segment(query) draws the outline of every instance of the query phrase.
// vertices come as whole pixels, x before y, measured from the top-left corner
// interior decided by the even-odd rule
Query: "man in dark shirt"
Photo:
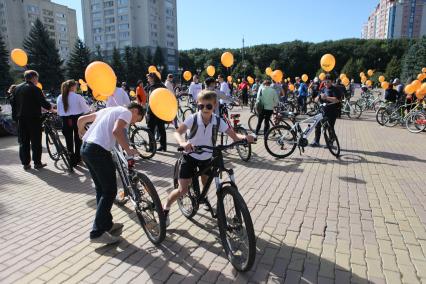
[[[18,85],[13,93],[11,102],[13,119],[18,122],[18,131],[19,153],[20,159],[24,169],[27,170],[31,168],[30,161],[31,160],[30,149],[32,149],[32,157],[34,164],[34,168],[41,169],[47,165],[41,162],[42,150],[42,131],[41,108],[50,110],[51,106],[49,102],[47,102],[40,89],[36,86],[39,76],[37,72],[33,70],[27,70],[24,74],[25,82]]]
[[[340,110],[339,107],[339,103],[341,100],[341,92],[334,85],[333,87],[331,79],[328,75],[324,82],[325,88],[320,92],[322,92],[318,98],[319,102],[329,104],[324,108],[325,113],[325,117],[327,117],[330,125],[333,129]],[[321,125],[320,123],[316,126],[315,133],[315,139],[311,146],[314,147],[318,147],[321,135]]]

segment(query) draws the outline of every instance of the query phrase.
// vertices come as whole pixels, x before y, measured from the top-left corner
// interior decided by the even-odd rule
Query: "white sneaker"
[[[108,232],[104,232],[101,236],[96,238],[90,239],[90,242],[93,243],[111,244],[112,244],[116,243],[120,241],[120,239],[118,236],[114,236],[112,235]]]

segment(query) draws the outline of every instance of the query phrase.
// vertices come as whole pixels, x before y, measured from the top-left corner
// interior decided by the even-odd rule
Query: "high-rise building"
[[[54,39],[62,59],[66,61],[77,39],[77,34],[76,11],[66,6],[54,3],[49,0],[0,0],[0,31],[5,41],[6,45],[9,50],[16,48],[22,48],[24,40],[28,35],[32,26],[38,17],[45,26],[49,33],[50,37]]]
[[[384,39],[407,38],[418,38],[426,34],[426,0],[381,0],[373,12],[369,17],[367,23],[363,25],[362,34],[362,38],[369,39]]]
[[[85,41],[89,48],[96,50],[98,45],[105,57],[110,58],[115,47],[121,51],[127,46],[136,47],[145,47],[150,48],[153,53],[158,46],[162,49],[167,69],[172,72],[176,72],[178,64],[177,18],[176,0],[81,0],[82,4],[84,31]]]

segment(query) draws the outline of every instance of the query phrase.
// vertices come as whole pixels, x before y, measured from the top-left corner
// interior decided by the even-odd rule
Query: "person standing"
[[[147,102],[147,99],[146,94],[144,90],[143,81],[141,80],[140,79],[137,83],[136,94],[138,103],[143,106],[145,107]]]
[[[147,75],[148,85],[145,90],[148,95],[148,104],[146,118],[148,127],[152,133],[156,133],[156,130],[158,130],[160,137],[160,146],[156,151],[167,151],[167,139],[165,127],[166,122],[157,117],[152,111],[149,106],[149,97],[155,89],[160,88],[167,88],[161,81],[159,77],[154,73],[150,73]]]
[[[256,102],[261,103],[263,107],[261,113],[260,111],[258,122],[255,133],[256,137],[258,135],[263,121],[264,121],[264,135],[266,135],[269,129],[270,125],[269,126],[270,119],[273,113],[274,107],[276,107],[279,102],[279,96],[277,92],[271,87],[271,81],[265,80],[263,84],[263,87],[258,96]]]
[[[42,92],[37,86],[39,75],[35,70],[28,70],[24,72],[25,82],[20,84],[14,89],[11,100],[12,112],[13,120],[18,123],[18,131],[19,153],[20,159],[24,169],[27,170],[31,168],[30,163],[31,159],[30,148],[32,151],[32,157],[35,169],[39,169],[44,168],[47,164],[41,162],[42,152],[42,129],[41,108],[54,111],[49,103],[45,98]]]
[[[199,81],[199,79],[198,75],[194,75],[193,78],[193,82],[190,84],[188,93],[191,95],[194,103],[198,101],[197,100],[198,95],[202,90],[202,85]]]
[[[296,80],[297,83],[299,87],[298,88],[298,99],[299,111],[302,113],[306,113],[306,105],[308,94],[308,89],[307,85],[304,82],[303,83],[299,77]]]
[[[81,116],[77,122],[79,134],[84,142],[81,148],[81,156],[87,167],[95,184],[97,205],[95,218],[90,236],[90,241],[94,243],[112,244],[119,241],[117,234],[121,233],[124,224],[114,223],[111,213],[112,204],[117,194],[116,170],[111,151],[117,142],[128,155],[138,155],[138,150],[130,148],[125,132],[129,125],[141,121],[143,117],[144,111],[143,107],[134,102],[125,107],[119,106],[111,108],[106,108],[91,114]],[[87,123],[92,123],[88,130],[85,129]]]
[[[126,82],[122,82],[121,87],[128,95],[130,92],[130,88],[127,84]]]
[[[172,74],[169,74],[168,73],[167,78],[164,84],[165,84],[166,88],[174,94],[174,88],[173,79],[174,79]]]
[[[115,90],[113,95],[109,96],[106,103],[106,107],[123,106],[127,106],[129,103],[130,105],[130,99],[128,95],[124,89],[118,86],[117,86]]]
[[[243,82],[240,84],[238,89],[241,91],[242,101],[244,106],[247,106],[248,104],[248,92],[249,86],[247,81],[245,78],[241,81]]]
[[[324,88],[321,94],[317,97],[317,101],[321,103],[327,103],[326,107],[324,108],[325,116],[327,118],[330,125],[334,131],[334,127],[339,111],[339,105],[341,98],[341,93],[332,83],[330,75],[327,75],[324,81]],[[322,127],[321,123],[318,123],[315,130],[315,137],[314,142],[310,145],[313,147],[320,147],[321,127]]]
[[[61,84],[61,95],[58,96],[57,101],[57,113],[62,119],[62,131],[65,138],[67,150],[71,155],[71,164],[73,167],[81,162],[80,150],[82,141],[78,134],[77,120],[82,115],[87,113],[91,110],[83,97],[76,93],[77,89],[77,83],[73,80],[67,80]]]
[[[218,79],[220,86],[220,91],[224,93],[227,97],[231,97],[231,91],[227,82],[226,83],[223,75],[218,75]]]

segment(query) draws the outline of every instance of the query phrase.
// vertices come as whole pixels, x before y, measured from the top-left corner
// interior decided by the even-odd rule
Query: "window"
[[[119,39],[126,39],[130,37],[130,32],[120,32],[119,35]]]
[[[151,36],[153,37],[157,37],[158,36],[157,32],[151,32]]]
[[[49,16],[53,16],[53,11],[49,10],[43,9],[43,15]]]
[[[107,8],[115,6],[114,5],[114,1],[106,1],[108,2],[104,2],[104,8]]]
[[[97,42],[102,41],[102,36],[94,36],[94,41]]]
[[[127,5],[128,4],[128,0],[118,0],[118,5]]]
[[[105,24],[110,24],[115,22],[115,18],[111,17],[113,18],[105,18]]]
[[[120,22],[127,21],[128,21],[129,17],[128,15],[122,15],[118,17],[118,18]]]
[[[174,47],[174,42],[171,42],[167,41],[167,47]]]
[[[114,10],[112,9],[108,9],[110,10],[105,10],[104,13],[105,16],[114,15]]]
[[[55,21],[59,24],[67,25],[65,24],[67,24],[66,20],[62,19],[58,19]]]
[[[66,15],[62,13],[56,13],[56,17],[61,18],[66,18]]]
[[[105,37],[107,41],[115,40],[115,34],[107,34]]]
[[[59,27],[58,25],[58,30],[62,32],[66,32],[67,31],[67,27],[64,25],[60,25]]]
[[[67,34],[65,33],[60,33],[58,34],[60,39],[67,39]]]
[[[103,0],[91,0],[92,5],[93,4],[99,3]]]
[[[109,26],[105,28],[105,32],[114,32],[115,30],[115,26]]]
[[[92,4],[91,7],[91,11],[100,11],[101,9],[101,4]]]
[[[106,44],[106,48],[108,49],[111,49],[115,47],[115,42],[109,42]]]
[[[102,17],[102,13],[100,12],[96,12],[92,13],[92,18],[95,19],[101,19]]]
[[[94,20],[93,21],[93,26],[98,26],[102,25],[102,20],[100,19],[96,19]]]
[[[27,7],[27,11],[33,13],[38,14],[39,12],[39,8],[37,6],[33,5],[28,5]]]
[[[128,8],[126,7],[122,8],[118,8],[118,14],[128,14]]]
[[[44,19],[43,17],[44,22],[48,23],[52,23],[55,21],[51,18],[44,17]]]
[[[118,29],[120,31],[126,30],[129,29],[129,24],[119,24]]]
[[[49,31],[48,33],[51,38],[55,38],[55,34],[56,33],[52,32]]]
[[[130,41],[120,41],[119,43],[119,47],[122,48],[127,47],[125,46],[130,46],[131,45]]]

